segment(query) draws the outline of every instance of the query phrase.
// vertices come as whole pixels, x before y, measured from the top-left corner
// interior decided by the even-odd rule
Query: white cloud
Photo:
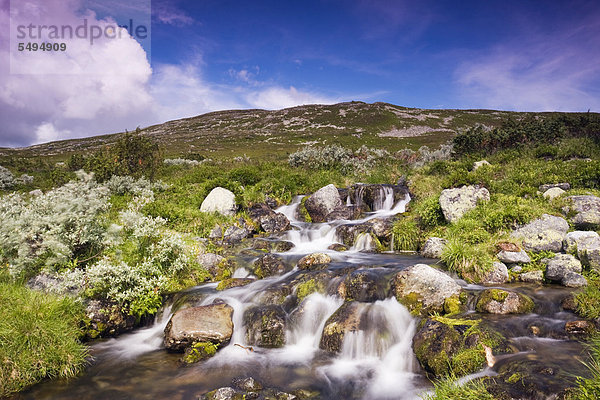
[[[531,35],[517,43],[513,42],[498,46],[486,54],[463,62],[456,71],[456,82],[459,92],[465,100],[464,106],[529,111],[575,111],[600,110],[600,102],[599,93],[592,91],[592,83],[600,80],[600,54],[597,50],[597,38],[600,33],[597,23],[587,25],[582,22],[576,29],[558,32],[551,36],[545,35]]]
[[[275,109],[291,107],[298,105],[311,104],[328,104],[335,103],[337,100],[314,93],[299,90],[292,86],[288,88],[276,87],[269,87],[261,90],[248,93],[245,96],[247,103],[253,107],[269,109]]]

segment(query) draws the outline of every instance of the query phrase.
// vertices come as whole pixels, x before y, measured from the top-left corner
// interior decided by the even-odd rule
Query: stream
[[[369,324],[362,324],[359,331],[345,334],[340,354],[333,355],[319,349],[321,334],[326,321],[344,301],[329,287],[326,294],[312,293],[300,303],[283,305],[287,315],[284,347],[271,349],[261,348],[247,349],[243,318],[244,310],[261,303],[261,296],[293,282],[303,272],[295,268],[285,274],[258,280],[245,286],[217,292],[215,283],[204,284],[177,294],[159,313],[152,324],[116,338],[95,341],[91,345],[92,360],[83,375],[69,381],[46,381],[18,395],[13,399],[196,399],[199,395],[220,387],[230,386],[233,378],[251,376],[266,386],[289,392],[299,389],[317,390],[323,399],[416,399],[432,387],[417,361],[411,348],[418,321],[395,298],[390,297],[365,304],[361,310]],[[580,343],[567,337],[564,332],[564,322],[578,319],[575,315],[560,308],[560,300],[571,290],[557,285],[537,285],[514,283],[499,286],[526,294],[536,302],[535,313],[524,315],[478,315],[507,337],[516,352],[498,356],[494,368],[483,370],[480,374],[494,375],[499,368],[510,363],[532,361],[563,372],[571,378],[560,378],[554,373],[530,371],[549,385],[566,385],[585,370],[581,363],[583,351]],[[365,269],[386,279],[404,268],[418,263],[435,264],[437,260],[425,259],[417,255],[388,252],[369,252],[375,246],[370,235],[359,236],[350,250],[339,252],[328,248],[339,241],[336,232],[338,227],[403,213],[410,198],[407,193],[404,200],[395,201],[391,189],[383,187],[372,212],[360,220],[339,220],[327,223],[304,223],[295,218],[301,197],[276,210],[286,215],[293,225],[289,231],[274,235],[274,239],[290,241],[295,245],[291,250],[277,254],[293,265],[304,255],[316,252],[328,253],[334,261],[328,266],[331,272]],[[218,351],[214,358],[184,367],[180,362],[181,354],[167,352],[163,346],[163,331],[172,313],[182,307],[211,304],[218,299],[233,307],[234,332],[229,344]],[[249,277],[254,257],[241,254],[234,277]],[[487,287],[457,281],[467,292],[476,294]],[[347,198],[348,205],[361,200]],[[540,331],[537,337],[532,334],[532,327]],[[330,287],[334,287],[337,278],[333,277]]]

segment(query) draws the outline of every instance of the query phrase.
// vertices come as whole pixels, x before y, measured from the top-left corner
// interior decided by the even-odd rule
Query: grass
[[[493,395],[488,392],[483,381],[479,379],[471,380],[462,384],[458,383],[457,376],[452,374],[445,378],[434,382],[433,392],[422,395],[421,398],[425,400],[494,400]]]
[[[84,367],[88,353],[86,348],[78,339],[81,333],[79,323],[84,317],[81,305],[68,298],[62,298],[30,290],[18,284],[7,283],[5,278],[0,284],[0,397],[19,391],[46,378],[70,378],[76,376]]]
[[[600,398],[600,334],[595,334],[587,344],[589,356],[589,360],[584,363],[588,370],[590,375],[588,378],[578,377],[577,380],[577,386],[564,398],[567,400],[581,400],[596,399]]]

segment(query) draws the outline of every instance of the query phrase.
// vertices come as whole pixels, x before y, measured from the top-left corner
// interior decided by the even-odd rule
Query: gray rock
[[[445,218],[449,222],[454,222],[461,218],[466,212],[476,207],[479,201],[489,201],[490,197],[489,191],[485,188],[474,186],[465,186],[460,188],[448,189],[443,190],[439,199],[440,205]]]
[[[237,207],[235,200],[235,195],[230,191],[221,187],[216,187],[210,192],[201,204],[200,211],[205,212],[217,212],[221,214],[229,216],[235,214]]]
[[[249,209],[248,213],[253,222],[261,227],[265,232],[270,233],[281,232],[289,229],[290,225],[290,222],[285,215],[275,212],[267,204],[258,204]]]
[[[486,274],[482,280],[482,284],[500,284],[505,283],[509,281],[509,275],[508,270],[505,264],[501,262],[494,262],[491,270]]]
[[[251,233],[250,230],[245,227],[240,227],[233,225],[226,229],[223,235],[223,241],[230,244],[240,243],[244,239],[250,236]]]
[[[582,229],[591,228],[596,229],[600,227],[600,197],[589,195],[579,195],[575,196],[570,196],[566,199],[571,202],[570,206],[565,207],[564,211],[568,213],[576,213],[571,219],[571,221],[577,228]]]
[[[351,272],[344,281],[344,287],[343,291],[345,295],[346,300],[354,300],[362,302],[373,302],[377,300],[384,300],[387,296],[388,281],[382,274],[378,274],[371,270],[367,269],[362,269]]]
[[[567,272],[581,273],[582,269],[581,262],[571,255],[567,254],[557,254],[554,258],[546,259],[542,260],[547,264],[546,274],[546,278],[555,281],[562,281],[565,276]]]
[[[281,257],[276,255],[271,254],[267,254],[257,259],[254,263],[254,274],[260,279],[271,276],[281,274],[287,271],[286,265]]]
[[[231,387],[222,387],[207,393],[204,395],[200,396],[200,399],[205,400],[243,400],[245,396],[240,393],[238,393]]]
[[[588,266],[595,271],[600,273],[600,237],[589,237],[579,241],[577,249],[578,253],[578,257],[584,265]]]
[[[256,392],[262,390],[263,388],[262,384],[250,376],[245,378],[236,378],[231,382],[235,387],[241,390],[249,392]]]
[[[570,184],[568,183],[558,183],[554,184],[544,184],[539,186],[538,190],[543,193],[550,189],[555,188],[559,188],[565,191],[570,190]]]
[[[204,267],[214,278],[221,278],[224,271],[230,267],[225,257],[212,253],[205,253],[198,256],[197,259],[198,263]]]
[[[232,320],[233,308],[225,303],[187,308],[180,310],[174,313],[166,326],[164,342],[166,349],[172,350],[181,351],[197,342],[211,342],[217,344],[228,343],[233,333],[233,322]]]
[[[561,252],[564,239],[569,228],[568,222],[562,218],[545,214],[540,218],[535,220],[516,230],[511,233],[512,238],[522,239],[523,249],[536,252],[546,251]]]
[[[435,237],[429,237],[426,241],[421,251],[421,255],[427,258],[440,259],[447,243],[446,239]]]
[[[330,256],[324,253],[312,253],[301,258],[298,262],[298,268],[305,270],[311,270],[328,264],[332,261]]]
[[[461,287],[450,277],[441,271],[424,264],[417,264],[397,273],[394,278],[393,285],[394,294],[398,300],[414,310],[417,307],[422,307],[421,312],[429,312],[442,311],[446,300],[453,296],[458,296],[461,292]],[[412,304],[415,297],[418,299],[418,304]]]
[[[215,226],[211,231],[209,234],[209,239],[222,239],[223,235],[223,231],[221,226],[219,225],[215,225]]]
[[[491,164],[486,160],[480,160],[482,161],[478,161],[474,162],[473,167],[473,169],[474,171],[484,166],[490,166]]]
[[[498,289],[488,289],[483,291],[480,295],[476,305],[477,311],[495,314],[518,314],[531,312],[534,307],[534,303],[528,296],[515,292]]]
[[[563,286],[576,288],[579,287],[587,286],[588,282],[584,276],[578,273],[570,271],[569,271],[565,273],[561,282]]]
[[[523,282],[532,283],[542,283],[544,279],[544,275],[543,271],[539,270],[534,270],[532,271],[526,272],[519,275],[519,280]]]
[[[339,207],[343,207],[343,204],[337,189],[333,184],[330,184],[318,190],[306,200],[305,205],[307,211],[311,218],[312,222],[327,222],[327,216]]]
[[[543,192],[543,197],[549,199],[549,200],[553,200],[559,197],[565,193],[567,193],[565,191],[560,188],[556,187],[553,187]]]
[[[360,328],[361,314],[363,310],[367,305],[363,303],[352,301],[345,303],[333,313],[326,322],[321,336],[320,345],[321,349],[331,352],[340,352],[342,348],[343,340],[346,333],[351,332],[357,332]]]
[[[521,266],[518,265],[511,268],[511,270],[512,272],[517,273],[521,273],[523,269]]]
[[[86,316],[89,320],[89,324],[86,328],[85,333],[87,338],[92,339],[99,337],[114,336],[132,330],[135,326],[135,317],[125,313],[121,307],[115,303],[104,300],[90,300],[87,304],[85,312]]]
[[[507,251],[503,250],[497,254],[497,258],[502,262],[508,264],[523,264],[530,263],[531,260],[527,253],[523,250],[519,251]]]
[[[575,252],[580,246],[579,244],[582,240],[590,238],[600,238],[597,232],[593,231],[575,231],[567,233],[567,234],[563,243],[563,247],[564,251],[569,252]]]

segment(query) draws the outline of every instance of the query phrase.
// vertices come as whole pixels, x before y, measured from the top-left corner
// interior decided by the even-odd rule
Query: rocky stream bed
[[[595,327],[572,312],[571,293],[581,284],[581,266],[574,256],[560,255],[545,274],[557,283],[545,284],[534,275],[509,284],[508,268],[518,268],[528,255],[520,249],[506,249],[485,284],[470,284],[445,271],[437,258],[444,242],[430,238],[421,255],[390,252],[392,220],[403,213],[411,197],[403,185],[357,185],[345,190],[328,185],[309,197],[298,197],[292,204],[273,210],[266,204],[250,212],[269,234],[237,241],[234,259],[204,254],[204,261],[215,269],[231,268],[232,275],[219,283],[207,283],[173,295],[151,324],[115,338],[96,340],[91,347],[93,361],[81,377],[68,381],[48,381],[18,395],[14,399],[310,399],[414,399],[432,388],[428,377],[441,376],[451,367],[469,377],[488,376],[494,380],[490,387],[498,398],[553,399],[574,383],[577,376],[585,374],[581,338]],[[536,232],[531,243],[524,239],[524,246],[561,251],[566,243],[575,243],[584,234],[568,234],[562,222],[546,216],[514,233],[526,235],[528,230]],[[486,197],[475,187],[468,194],[445,193],[452,204],[459,196]],[[243,226],[226,232],[215,231],[214,238],[234,237]],[[464,210],[455,209],[446,217],[459,219]]]

